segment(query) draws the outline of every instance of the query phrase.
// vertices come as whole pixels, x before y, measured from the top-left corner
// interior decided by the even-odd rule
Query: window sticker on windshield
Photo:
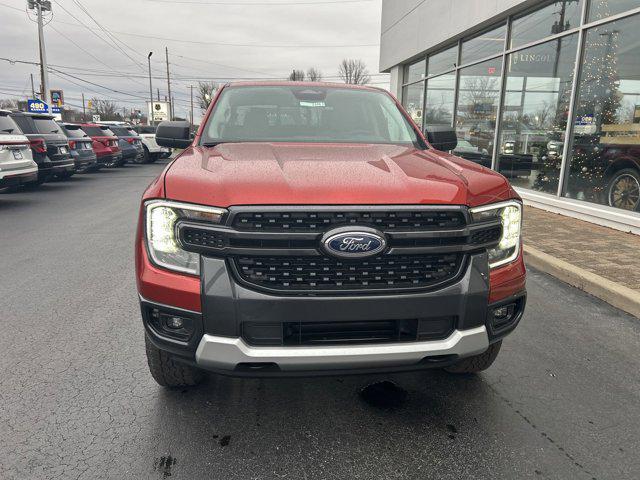
[[[326,107],[325,102],[321,101],[314,102],[304,101],[300,101],[300,103],[299,103],[301,107]]]

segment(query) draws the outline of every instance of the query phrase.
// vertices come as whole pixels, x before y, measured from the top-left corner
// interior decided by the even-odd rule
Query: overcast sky
[[[152,61],[154,97],[159,86],[162,100],[167,91],[165,56],[165,46],[169,48],[173,93],[176,99],[176,115],[187,116],[189,95],[188,85],[209,79],[219,81],[255,78],[285,78],[292,68],[305,69],[315,67],[321,70],[326,80],[337,81],[337,66],[342,58],[359,58],[365,61],[372,75],[372,83],[387,88],[389,76],[378,74],[381,0],[52,0],[53,14],[45,28],[48,63],[59,72],[50,73],[50,88],[64,88],[66,104],[81,107],[80,94],[116,100],[122,108],[143,108],[149,95],[147,53],[153,51]],[[33,62],[38,62],[37,25],[28,17],[25,0],[0,0],[0,57]],[[37,91],[39,83],[39,66],[0,61],[0,98],[26,98],[31,92],[29,74],[33,72]],[[120,91],[111,93],[100,86]]]

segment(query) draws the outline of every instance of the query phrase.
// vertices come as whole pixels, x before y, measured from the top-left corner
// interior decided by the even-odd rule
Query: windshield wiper
[[[4,132],[8,132],[6,133],[10,134],[15,130],[12,128],[9,128],[1,130]]]
[[[222,144],[227,143],[223,141],[219,141],[217,142],[207,142],[202,144],[202,146],[209,147],[214,147],[219,145]]]

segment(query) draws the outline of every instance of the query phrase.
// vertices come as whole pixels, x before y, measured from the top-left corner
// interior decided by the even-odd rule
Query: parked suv
[[[280,376],[409,371],[437,367],[456,373],[479,372],[495,361],[504,337],[517,326],[525,307],[525,272],[521,244],[522,202],[502,175],[440,150],[453,150],[457,144],[454,130],[427,131],[429,142],[390,93],[375,88],[315,83],[277,82],[226,85],[220,89],[193,141],[187,122],[164,122],[158,127],[157,142],[167,147],[186,148],[147,189],[142,198],[136,245],[137,284],[146,336],[146,350],[151,374],[161,386],[180,386],[198,384],[204,370],[235,376]]]
[[[118,137],[112,132],[108,126],[93,124],[80,124],[81,128],[93,139],[92,147],[97,156],[99,167],[117,167],[123,165],[123,159],[121,150],[119,144]]]
[[[123,163],[131,162],[138,163],[144,163],[144,152],[141,139],[137,133],[130,127],[112,125],[108,127],[118,138],[119,142],[119,146],[122,152],[123,158]]]
[[[75,171],[74,161],[71,155],[67,138],[54,120],[53,116],[45,114],[34,114],[22,112],[12,112],[10,116],[20,128],[25,136],[29,139],[33,157],[38,166],[38,175],[36,180],[28,185],[38,185],[44,183],[53,176],[67,178],[73,175]]]
[[[75,170],[82,173],[98,169],[97,160],[97,156],[93,150],[92,145],[93,141],[82,129],[79,125],[58,122],[64,134],[67,136],[71,154],[74,160]]]
[[[33,161],[29,140],[26,136],[24,136],[17,125],[12,119],[9,111],[0,110],[0,189],[17,187],[25,183],[37,181],[38,168],[37,164]]]

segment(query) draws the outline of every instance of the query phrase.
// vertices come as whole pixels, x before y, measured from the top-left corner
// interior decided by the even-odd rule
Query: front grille
[[[221,232],[193,227],[186,227],[181,229],[181,241],[187,246],[205,247],[214,248],[223,248],[225,245],[225,237]]]
[[[465,224],[465,218],[461,211],[415,210],[408,210],[398,209],[382,211],[326,211],[322,210],[312,211],[286,211],[240,212],[234,215],[232,226],[239,230],[250,231],[279,232],[319,232],[338,227],[351,225],[368,226],[384,231],[419,231],[462,228]]]
[[[489,243],[498,242],[502,235],[502,227],[498,226],[493,228],[475,231],[471,236],[470,243],[475,244],[485,244]]]
[[[446,316],[418,319],[384,320],[348,321],[288,322],[270,324],[246,322],[242,324],[242,337],[249,345],[264,346],[334,345],[373,343],[393,343],[437,340],[447,338],[455,328],[457,317],[453,316]]]
[[[463,257],[461,253],[452,254],[380,256],[355,262],[343,261],[329,257],[305,256],[293,257],[288,256],[260,257],[246,256],[234,257],[232,261],[238,276],[245,283],[264,289],[289,292],[310,291],[389,290],[422,289],[441,284],[454,278],[459,270]]]

